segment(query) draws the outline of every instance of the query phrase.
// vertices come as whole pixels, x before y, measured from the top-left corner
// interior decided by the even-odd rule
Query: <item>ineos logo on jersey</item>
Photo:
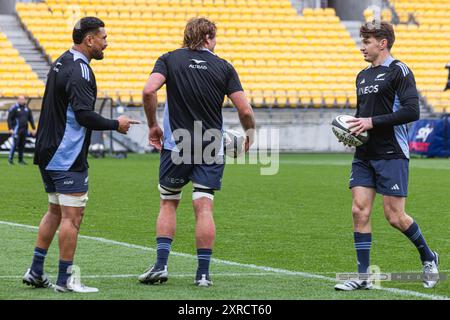
[[[207,66],[205,65],[200,65],[203,63],[207,63],[207,62],[202,60],[190,59],[190,61],[192,61],[196,64],[191,64],[190,63],[189,68],[196,69],[206,70],[207,68]]]
[[[371,93],[377,93],[379,85],[369,85],[371,86],[362,87],[358,89],[358,95],[370,94]]]

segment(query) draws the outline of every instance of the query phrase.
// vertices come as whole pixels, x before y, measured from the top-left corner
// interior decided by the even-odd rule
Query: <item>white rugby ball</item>
[[[333,119],[332,124],[332,130],[333,132],[340,142],[344,143],[344,144],[357,147],[362,145],[368,141],[369,136],[367,131],[362,133],[356,136],[351,134],[350,133],[348,120],[355,119],[355,117],[348,115],[339,115]]]
[[[236,158],[245,151],[245,147],[246,135],[242,132],[233,129],[229,129],[224,132],[223,138],[224,140],[225,153],[228,157]]]

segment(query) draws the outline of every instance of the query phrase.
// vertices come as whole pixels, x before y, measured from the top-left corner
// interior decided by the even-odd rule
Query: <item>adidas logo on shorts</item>
[[[390,190],[400,190],[399,186],[396,184],[390,188],[392,189]]]

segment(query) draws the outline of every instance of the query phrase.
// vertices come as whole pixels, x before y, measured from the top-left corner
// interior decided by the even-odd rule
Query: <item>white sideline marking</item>
[[[291,271],[283,269],[256,265],[252,264],[246,264],[220,259],[212,258],[211,261],[221,264],[241,267],[270,272],[287,275],[294,275],[306,278],[318,279],[333,282],[337,282],[335,278],[328,277],[316,274],[295,271]],[[400,295],[411,296],[435,300],[450,300],[447,296],[439,295],[427,294],[419,292],[394,288],[382,287],[376,290],[385,291]],[[133,244],[126,243],[98,237],[80,235],[77,237],[81,238],[96,241],[103,243],[112,244],[125,247],[137,249],[145,251],[155,252],[156,249]],[[38,227],[4,221],[0,221],[0,224],[16,227],[32,230],[38,230]],[[171,251],[171,255],[195,259],[198,258],[194,255],[176,252]]]
[[[392,273],[390,274],[397,273],[421,273],[421,271],[419,270],[406,270],[402,271],[390,271],[385,273]],[[356,273],[354,272],[346,272],[340,271],[338,272],[318,272],[321,274],[333,274],[335,275],[339,273]],[[439,269],[439,272],[442,273],[450,272],[450,270],[443,270]]]

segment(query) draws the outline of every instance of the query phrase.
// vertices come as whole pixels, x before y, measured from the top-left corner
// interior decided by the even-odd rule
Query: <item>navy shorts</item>
[[[409,163],[408,159],[371,160],[361,160],[355,158],[352,163],[352,170],[350,178],[350,188],[358,186],[368,187],[376,189],[377,193],[388,196],[393,196],[406,197],[408,192],[408,185]]]
[[[173,163],[171,155],[172,151],[163,149],[161,153],[160,161],[159,182],[160,185],[170,188],[181,188],[190,181],[194,183],[199,184],[213,190],[220,190],[225,165],[224,161],[220,165],[219,163],[207,164],[184,164],[186,163],[177,164]]]
[[[41,169],[40,170],[46,192],[49,193],[72,194],[73,193],[84,193],[88,191],[88,170],[80,172],[62,171],[52,171]]]

